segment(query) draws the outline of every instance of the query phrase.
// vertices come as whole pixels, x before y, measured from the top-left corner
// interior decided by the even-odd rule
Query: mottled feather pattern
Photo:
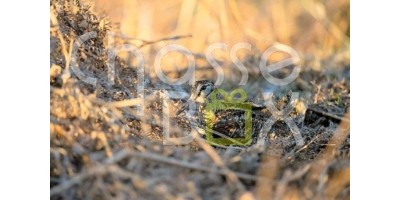
[[[201,127],[206,127],[207,124],[212,124],[212,130],[214,131],[232,138],[245,138],[245,111],[241,110],[234,109],[220,110],[218,109],[213,111],[215,118],[211,119],[205,116],[206,115],[205,106],[209,101],[209,94],[215,89],[214,85],[211,81],[207,80],[196,81],[193,86],[191,92],[191,97],[193,101],[197,102],[199,122]],[[251,99],[249,98],[244,102],[251,103],[252,107],[252,114],[251,118],[252,122],[252,133],[253,143],[255,142],[254,138],[257,138],[258,135],[263,123],[267,120],[270,115],[265,107],[263,106],[252,103]],[[213,137],[217,138],[222,137],[214,134]],[[206,98],[203,100],[198,98]],[[201,96],[205,94],[207,96]],[[207,120],[213,120],[211,121],[205,121]]]

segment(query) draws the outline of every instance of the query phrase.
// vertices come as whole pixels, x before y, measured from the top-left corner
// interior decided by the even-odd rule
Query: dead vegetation
[[[305,145],[297,148],[289,128],[281,120],[275,123],[268,135],[269,144],[268,149],[262,150],[256,147],[242,148],[229,147],[221,148],[211,146],[203,140],[197,140],[190,145],[176,146],[162,145],[162,104],[159,96],[161,89],[170,89],[153,78],[145,78],[145,115],[141,119],[136,113],[137,84],[138,80],[136,67],[118,56],[116,60],[115,84],[109,84],[107,74],[107,58],[105,38],[110,27],[107,19],[92,13],[91,9],[74,0],[50,0],[51,20],[50,40],[51,44],[50,65],[51,104],[50,115],[50,175],[51,199],[242,199],[349,199],[350,189],[350,117],[349,113],[350,99],[348,68],[342,67],[326,72],[319,72],[306,67],[297,81],[291,84],[289,89],[276,91],[278,106],[281,110],[287,103],[286,95],[288,90],[298,90],[302,91],[301,101],[291,113],[305,140]],[[71,71],[71,56],[74,43],[83,35],[94,31],[97,36],[85,42],[77,51],[77,62],[82,72],[97,78],[96,85],[84,83]],[[186,127],[172,126],[171,134],[179,135]],[[255,83],[246,87],[249,91],[260,86]],[[247,62],[251,63],[255,56],[248,56]],[[146,41],[149,45],[154,43]]]

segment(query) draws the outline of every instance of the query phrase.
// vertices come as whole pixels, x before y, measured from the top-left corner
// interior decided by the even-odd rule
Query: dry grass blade
[[[232,173],[236,176],[243,179],[247,180],[256,181],[257,177],[253,175],[230,171],[222,170],[218,169],[217,166],[213,167],[207,166],[202,166],[198,164],[167,157],[152,153],[146,152],[138,152],[126,150],[124,150],[117,153],[112,157],[104,161],[105,164],[110,164],[118,162],[126,158],[140,158],[155,161],[173,165],[181,167],[189,168],[194,170],[207,171],[205,172],[215,173],[223,175],[229,175],[227,174]]]

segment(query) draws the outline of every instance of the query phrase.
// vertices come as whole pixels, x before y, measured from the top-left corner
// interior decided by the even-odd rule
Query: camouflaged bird
[[[212,123],[212,133],[214,138],[224,138],[228,137],[234,140],[238,138],[244,138],[245,136],[246,119],[245,110],[235,109],[221,109],[216,108],[213,113],[213,118],[207,117],[208,112],[206,108],[210,101],[211,94],[217,89],[212,81],[206,80],[196,81],[192,87],[190,96],[188,100],[179,110],[177,115],[188,109],[190,103],[195,103],[197,114],[197,122],[200,129],[198,129],[199,133],[205,135],[205,128]],[[250,105],[251,111],[251,140],[251,144],[255,143],[263,124],[268,118],[270,116],[264,106],[258,105],[253,103],[247,99],[244,103],[245,103]]]

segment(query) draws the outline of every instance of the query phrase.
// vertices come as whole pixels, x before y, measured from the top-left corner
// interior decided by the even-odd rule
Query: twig
[[[57,37],[59,38],[61,46],[61,49],[65,59],[65,69],[62,76],[61,75],[64,84],[63,85],[67,82],[70,76],[69,68],[70,66],[71,56],[71,52],[72,48],[73,40],[70,41],[70,43],[69,47],[70,51],[67,50],[67,45],[62,33],[58,22],[57,17],[53,8],[51,8],[50,16],[50,20],[52,24],[56,27]]]
[[[338,115],[331,114],[327,112],[319,110],[313,108],[309,108],[307,109],[320,114],[331,118],[336,120],[341,121],[349,122],[349,118],[342,117],[336,116]]]
[[[331,139],[330,139],[324,152],[318,156],[318,157],[313,163],[310,174],[308,178],[311,179],[316,179],[318,180],[324,169],[328,166],[330,162],[334,159],[335,153],[343,142],[344,142],[346,138],[350,133],[349,134],[350,128],[350,122],[348,121],[342,121],[339,126],[336,130]],[[349,118],[350,116],[350,112],[348,112],[345,116],[345,118]],[[331,145],[333,144],[338,144],[336,145]]]
[[[289,183],[300,178],[305,174],[308,172],[312,165],[308,164],[306,165],[300,169],[299,169],[293,173],[292,171],[285,171],[283,177],[279,182],[277,186],[275,195],[274,199],[282,199],[282,196],[286,190],[288,183]]]
[[[123,170],[117,166],[113,165],[101,165],[103,166],[94,167],[87,171],[84,171],[77,175],[67,181],[66,181],[59,185],[52,187],[50,191],[50,196],[58,195],[71,187],[80,183],[85,179],[92,176],[97,175],[102,175],[108,172],[110,173],[114,173],[122,176],[125,177],[131,178],[133,180],[140,180],[142,179],[138,176],[132,173],[130,173],[125,170]]]
[[[301,148],[294,153],[299,153],[301,151],[305,149],[318,138],[318,135],[315,137],[308,143]]]
[[[142,40],[143,44],[142,44],[137,48],[142,48],[142,47],[156,43],[163,41],[174,40],[182,39],[183,38],[192,37],[192,35],[180,35],[182,36],[178,36],[168,37],[162,38],[157,40],[151,41]]]
[[[140,99],[142,98],[133,98],[135,99],[130,99],[119,101],[115,101],[107,103],[106,103],[108,107],[117,107],[115,108],[127,107],[141,105],[142,100]]]
[[[75,176],[67,181],[62,183],[62,184],[52,187],[50,191],[50,196],[53,196],[59,194],[64,191],[77,184],[81,183],[86,178],[96,174],[101,174],[105,172],[106,170],[106,166],[99,166],[101,167],[96,167],[91,169],[90,171],[86,171],[81,173],[76,176]]]
[[[125,35],[120,35],[120,37],[124,40],[136,40],[142,42],[142,44],[137,48],[141,48],[145,46],[153,44],[164,41],[172,40],[176,40],[184,38],[192,37],[192,35],[190,34],[188,35],[181,35],[169,37],[166,37],[151,41],[152,40],[147,40],[136,38],[132,38],[124,36]]]
[[[165,163],[178,166],[192,169],[196,170],[203,171],[220,174],[222,175],[226,175],[229,173],[225,170],[220,170],[214,167],[211,167],[203,166],[193,163],[163,156],[157,154],[145,152],[136,152],[128,150],[124,150],[120,152],[104,162],[107,163],[114,163],[128,157],[138,157],[151,160]],[[237,177],[248,180],[256,181],[258,178],[256,176],[239,172],[235,172],[231,171],[230,172],[235,174]]]
[[[196,138],[197,145],[198,143],[202,149],[206,152],[215,163],[218,167],[222,168],[222,173],[223,171],[225,176],[226,174],[228,181],[235,183],[236,183],[237,187],[242,191],[246,190],[245,189],[244,185],[242,184],[238,178],[237,174],[230,170],[224,163],[222,159],[211,145],[201,140],[197,140]]]

